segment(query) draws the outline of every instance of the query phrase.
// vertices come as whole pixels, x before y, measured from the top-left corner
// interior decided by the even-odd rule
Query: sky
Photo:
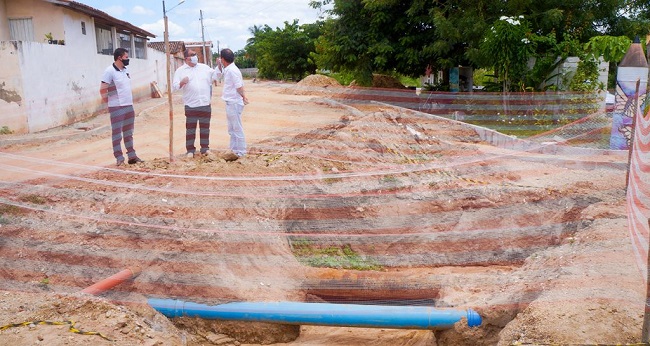
[[[167,12],[170,41],[189,41],[202,42],[201,11],[203,12],[203,34],[206,41],[212,41],[215,51],[219,48],[229,48],[236,52],[244,48],[248,39],[252,37],[249,29],[255,25],[262,28],[265,24],[274,29],[284,27],[284,22],[292,23],[294,19],[298,20],[299,25],[315,22],[324,14],[308,5],[311,0],[241,0],[225,1],[203,0],[187,0],[179,6],[179,0],[168,0],[164,2]],[[118,19],[128,22],[157,36],[150,41],[164,41],[163,0],[74,0],[100,10]]]

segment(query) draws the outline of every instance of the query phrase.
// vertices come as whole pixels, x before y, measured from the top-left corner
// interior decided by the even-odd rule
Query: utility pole
[[[174,162],[173,149],[173,110],[171,78],[171,56],[169,40],[168,19],[167,13],[176,7],[185,2],[185,0],[179,0],[178,4],[167,10],[165,4],[164,0],[162,2],[163,7],[164,23],[164,42],[166,59],[167,85],[167,90],[169,113],[169,158],[170,162]]]
[[[206,49],[204,32],[203,17],[202,10],[200,10],[200,17],[202,36],[202,46],[204,62],[205,63],[212,67],[212,59],[210,58],[209,64],[207,58],[207,53]]]

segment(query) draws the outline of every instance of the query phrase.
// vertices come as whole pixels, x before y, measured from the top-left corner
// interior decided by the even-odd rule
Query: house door
[[[34,42],[34,34],[33,27],[32,18],[20,18],[16,19],[9,19],[10,35],[10,40]]]

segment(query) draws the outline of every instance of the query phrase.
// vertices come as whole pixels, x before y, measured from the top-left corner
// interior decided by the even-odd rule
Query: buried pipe
[[[452,328],[455,323],[466,317],[468,327],[475,327],[480,325],[482,320],[479,314],[472,310],[435,309],[431,307],[415,306],[389,306],[319,303],[283,302],[238,302],[222,304],[213,306],[170,299],[161,299],[151,298],[147,300],[151,307],[169,318],[182,317],[198,317],[206,319],[247,321],[299,325],[313,325],[374,328],[415,329],[440,330]]]
[[[135,269],[128,268],[121,271],[88,287],[80,292],[94,295],[98,295],[108,290],[109,290],[125,281],[130,279],[140,274],[140,269],[136,267]]]

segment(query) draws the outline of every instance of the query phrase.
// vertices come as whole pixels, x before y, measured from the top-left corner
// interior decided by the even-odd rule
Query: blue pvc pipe
[[[376,328],[417,329],[439,330],[452,328],[454,324],[466,317],[469,328],[481,325],[482,320],[479,314],[472,310],[435,309],[431,307],[415,306],[391,306],[315,303],[285,302],[238,302],[222,304],[214,306],[169,299],[158,299],[152,298],[147,300],[150,306],[169,318],[187,316],[207,319],[249,321],[285,324],[361,327]]]

